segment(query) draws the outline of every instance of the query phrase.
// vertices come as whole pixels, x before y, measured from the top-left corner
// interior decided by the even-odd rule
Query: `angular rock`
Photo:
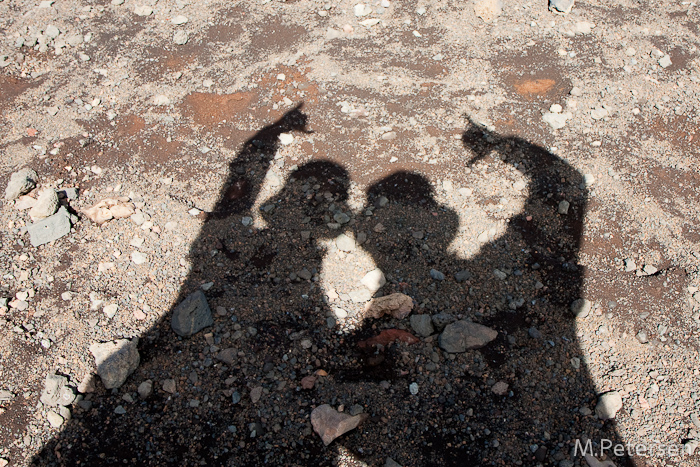
[[[351,237],[345,234],[342,234],[337,237],[335,241],[336,245],[339,250],[347,252],[353,252],[356,248],[356,244],[355,240]]]
[[[380,318],[386,314],[389,314],[398,319],[403,319],[413,310],[413,299],[405,294],[399,293],[395,293],[382,297],[376,298],[369,303],[365,309],[364,313],[364,317]]]
[[[466,270],[462,270],[454,274],[455,280],[460,283],[471,278],[472,275],[471,275],[470,271]]]
[[[30,236],[30,243],[35,247],[45,244],[58,239],[68,234],[71,228],[70,215],[63,205],[57,213],[27,227],[27,230]]]
[[[433,334],[434,330],[431,317],[432,316],[423,314],[424,315],[412,315],[410,318],[410,322],[411,326],[415,332],[419,335],[423,337],[427,337]]]
[[[82,212],[91,220],[96,224],[100,225],[114,218],[118,219],[132,216],[135,212],[135,206],[130,202],[128,197],[120,197],[115,199],[111,198],[103,199],[91,207],[83,210]]]
[[[53,411],[49,411],[47,414],[47,418],[50,425],[54,428],[58,428],[63,424],[64,420],[59,414]]]
[[[28,168],[24,168],[12,174],[5,190],[5,200],[13,200],[35,188],[38,180],[38,174],[32,169]]]
[[[439,346],[449,353],[455,353],[464,352],[467,350],[478,349],[483,347],[497,337],[498,332],[488,327],[468,321],[460,320],[446,326],[444,330],[439,337]]]
[[[129,375],[136,370],[140,362],[140,356],[137,347],[139,340],[137,336],[132,339],[122,339],[110,342],[100,343],[96,343],[90,346],[90,350],[95,359],[98,373],[106,389],[118,388],[125,382]]]
[[[614,419],[618,411],[622,408],[623,404],[620,394],[616,391],[610,391],[600,396],[595,409],[596,415],[602,420]]]
[[[230,366],[234,364],[237,360],[237,355],[238,351],[234,348],[227,348],[217,353],[215,356],[216,359],[225,363]]]
[[[61,391],[68,382],[66,377],[49,373],[45,379],[44,388],[40,397],[40,401],[45,405],[50,406],[54,406],[58,405],[61,398]]]
[[[34,206],[30,209],[29,214],[33,221],[44,219],[56,213],[59,205],[58,195],[54,189],[50,188],[42,191],[37,200]]]
[[[198,290],[191,294],[174,309],[171,321],[171,326],[174,332],[180,336],[185,337],[189,337],[203,329],[213,324],[213,319],[209,305],[204,294],[201,290]]]
[[[329,405],[325,404],[315,408],[311,414],[311,422],[315,432],[319,435],[326,446],[330,444],[335,439],[345,433],[354,429],[368,417],[367,413],[354,416],[336,411]]]

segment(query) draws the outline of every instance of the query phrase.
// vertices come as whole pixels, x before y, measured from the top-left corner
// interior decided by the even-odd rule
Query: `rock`
[[[278,137],[279,140],[282,145],[290,145],[294,140],[294,136],[290,133],[281,133]]]
[[[481,18],[484,22],[488,23],[492,21],[502,13],[503,5],[502,0],[477,0],[474,4],[474,12],[477,17]]]
[[[563,215],[567,215],[570,207],[570,203],[565,200],[563,200],[559,202],[558,207],[558,213]]]
[[[257,386],[250,391],[250,394],[251,402],[255,404],[259,401],[262,395],[263,391],[263,387],[261,386]]]
[[[231,366],[236,362],[238,357],[237,355],[238,351],[234,348],[229,348],[222,350],[215,355],[216,359],[225,363],[230,366]]]
[[[173,394],[177,391],[177,387],[176,383],[174,379],[165,379],[162,383],[162,390],[168,393]]]
[[[418,338],[406,331],[398,329],[385,329],[378,335],[359,342],[358,347],[362,349],[367,349],[373,347],[380,346],[387,347],[394,342],[398,340],[398,341],[406,343],[410,345],[420,342]]]
[[[112,219],[117,219],[129,217],[135,215],[135,207],[133,203],[129,202],[129,198],[125,197],[121,197],[117,198],[108,198],[100,201],[91,207],[83,210],[82,211],[90,220],[99,225],[100,225]]]
[[[625,272],[631,272],[636,270],[637,266],[634,260],[630,258],[628,258],[624,260],[625,270]]]
[[[33,224],[26,228],[30,236],[30,243],[35,247],[54,241],[68,234],[71,228],[70,215],[63,205],[57,213]]]
[[[611,391],[600,396],[595,409],[596,415],[602,420],[614,419],[617,413],[623,406],[621,395],[616,391]]]
[[[609,115],[609,111],[603,107],[595,107],[591,112],[591,117],[595,120],[599,120],[604,118],[608,116]]]
[[[413,299],[405,294],[399,293],[395,293],[387,296],[376,298],[369,303],[365,309],[364,313],[364,317],[380,318],[386,314],[390,314],[397,319],[403,319],[413,310]]]
[[[110,305],[106,305],[103,309],[103,313],[108,317],[106,318],[112,319],[116,314],[118,310],[118,305],[116,304],[108,304]]]
[[[401,467],[403,466],[391,458],[389,457],[388,456],[385,462],[384,467]]]
[[[18,198],[15,202],[15,209],[20,210],[20,211],[33,208],[38,201],[30,196],[24,195]]]
[[[35,188],[38,181],[38,174],[32,169],[24,168],[11,174],[10,180],[5,190],[5,200],[13,200]]]
[[[177,30],[173,35],[173,42],[177,45],[183,45],[187,43],[189,38],[187,32],[186,32],[182,30]]]
[[[209,305],[204,294],[201,290],[198,290],[191,294],[174,309],[171,321],[171,326],[174,332],[183,337],[189,337],[203,329],[213,324],[213,319]]]
[[[673,64],[669,55],[664,55],[664,56],[660,58],[658,62],[659,64],[662,68],[667,68],[669,67]]]
[[[648,337],[646,332],[644,331],[639,331],[635,336],[639,343],[644,344],[648,343]]]
[[[446,326],[444,330],[439,337],[439,346],[448,353],[459,353],[467,350],[478,349],[483,347],[497,337],[498,332],[492,329],[482,325],[468,321],[460,320]]]
[[[466,270],[461,270],[454,275],[456,281],[460,283],[471,278],[472,275],[471,275],[470,271]]]
[[[43,390],[40,397],[40,401],[47,406],[54,406],[58,405],[61,398],[61,392],[63,388],[68,382],[66,377],[50,373],[46,376]]]
[[[547,112],[543,114],[543,121],[549,124],[552,129],[557,130],[565,127],[567,120],[572,119],[572,114],[568,112],[564,113],[559,113]]]
[[[588,299],[580,298],[571,303],[570,308],[571,312],[578,318],[585,318],[589,315],[591,308],[592,304]]]
[[[148,262],[148,257],[147,255],[143,253],[138,251],[135,251],[131,253],[131,258],[134,264],[139,265],[143,264]]]
[[[380,269],[376,268],[365,275],[361,280],[362,285],[364,285],[369,291],[373,293],[380,289],[384,285],[386,284],[386,280],[384,274]]]
[[[345,234],[341,234],[336,238],[335,242],[338,249],[347,252],[353,252],[356,248],[356,244],[355,240],[351,237]]]
[[[81,381],[78,386],[78,391],[82,394],[91,393],[95,391],[94,375],[91,373],[86,373]]]
[[[435,327],[439,332],[443,331],[446,326],[456,321],[456,317],[448,313],[442,312],[432,316],[432,322]]]
[[[48,421],[52,428],[59,428],[63,423],[64,422],[64,418],[62,417],[57,413],[53,411],[48,411],[47,416]]]
[[[339,224],[345,224],[349,222],[351,217],[347,214],[343,212],[339,212],[335,214],[334,213],[333,219]]]
[[[528,330],[528,333],[531,338],[536,339],[540,339],[542,336],[541,332],[534,327],[530,327]]]
[[[314,376],[312,374],[301,379],[301,387],[304,389],[311,389],[314,387],[316,379],[318,379]]]
[[[504,396],[508,394],[509,386],[508,384],[502,381],[500,381],[496,383],[491,387],[491,391],[495,394],[500,396]]]
[[[29,214],[33,221],[44,219],[56,213],[59,205],[59,200],[56,192],[53,188],[49,188],[42,191],[38,197],[34,206],[30,209]]]
[[[171,22],[176,25],[179,25],[184,24],[188,22],[188,18],[182,15],[177,15],[171,19]]]
[[[139,16],[149,16],[153,13],[153,9],[149,6],[145,5],[139,5],[141,6],[136,6],[134,9],[134,13]]]
[[[431,317],[428,315],[422,314],[424,315],[412,315],[410,318],[410,322],[411,326],[415,332],[419,335],[423,337],[427,337],[433,334],[434,330]]]
[[[335,439],[345,433],[354,429],[368,417],[367,413],[354,416],[336,411],[329,405],[325,404],[315,408],[311,414],[311,421],[314,431],[319,435],[326,446],[330,444]]]
[[[0,402],[4,402],[12,400],[14,398],[14,394],[11,391],[7,390],[0,390]]]
[[[566,14],[570,13],[574,5],[574,0],[549,0],[549,10],[558,12]]]
[[[372,292],[364,288],[360,289],[354,290],[348,294],[351,299],[354,303],[364,303],[370,301],[372,297]]]
[[[138,386],[137,392],[142,399],[145,399],[149,397],[152,393],[153,387],[153,383],[151,379],[144,381]]]
[[[140,362],[140,356],[137,347],[139,340],[137,336],[132,339],[122,339],[110,342],[100,343],[96,343],[90,346],[90,350],[95,359],[98,373],[106,389],[118,388],[125,382],[129,375],[136,370]]]
[[[442,281],[445,279],[445,275],[442,272],[435,269],[430,269],[430,274],[431,278],[437,281]]]

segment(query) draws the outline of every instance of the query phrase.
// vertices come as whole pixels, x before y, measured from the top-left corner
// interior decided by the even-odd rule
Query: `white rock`
[[[169,98],[167,96],[163,95],[158,95],[154,97],[153,101],[155,105],[169,105],[171,102]]]
[[[188,18],[182,15],[178,15],[178,16],[173,17],[171,21],[173,24],[178,25],[184,24],[188,22]]]
[[[570,205],[569,201],[563,200],[559,202],[558,207],[558,213],[563,215],[567,215]]]
[[[103,308],[103,312],[109,319],[113,318],[116,314],[118,310],[118,305],[116,304],[109,304]]]
[[[571,118],[572,114],[570,112],[562,113],[558,113],[548,112],[543,115],[543,121],[551,126],[551,128],[555,130],[563,128],[566,124],[567,120]]]
[[[148,16],[152,14],[153,10],[150,6],[144,5],[141,6],[136,6],[134,9],[134,13],[139,16]]]
[[[281,133],[279,136],[280,143],[283,145],[287,145],[291,144],[294,140],[294,136],[292,134],[288,133]]]
[[[595,120],[599,120],[604,118],[608,116],[610,112],[606,109],[602,107],[597,107],[591,111],[591,117]]]
[[[372,11],[371,7],[361,3],[354,5],[354,13],[356,17],[362,17],[370,14]]]
[[[148,262],[148,257],[146,254],[136,251],[131,253],[131,257],[132,261],[137,265],[140,265],[145,263]]]
[[[623,404],[620,394],[616,391],[611,391],[600,396],[595,409],[596,415],[602,420],[614,419],[618,411],[622,408]]]
[[[35,188],[38,178],[37,173],[32,169],[24,168],[11,174],[8,184],[5,191],[5,200],[13,200]]]
[[[667,68],[673,64],[669,55],[665,55],[659,59],[659,65],[663,68]]]
[[[361,283],[369,290],[373,293],[380,289],[384,285],[386,284],[386,280],[384,275],[382,271],[378,268],[377,268],[367,273],[362,279]]]
[[[180,31],[176,31],[173,35],[173,42],[178,45],[183,45],[187,43],[189,39],[187,32],[182,30],[178,30]]]

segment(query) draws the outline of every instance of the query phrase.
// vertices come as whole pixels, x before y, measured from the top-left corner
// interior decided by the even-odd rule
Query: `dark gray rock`
[[[441,332],[448,325],[456,321],[456,317],[448,313],[442,312],[436,314],[432,316],[432,322],[434,326],[437,330]]]
[[[435,269],[431,269],[430,271],[430,275],[432,279],[439,281],[443,281],[445,278],[444,274],[442,272]]]
[[[497,331],[482,325],[468,321],[460,320],[446,326],[444,330],[439,337],[439,344],[442,349],[449,353],[457,353],[469,350],[482,348],[497,337]]]
[[[454,275],[456,281],[461,283],[462,282],[471,278],[472,276],[469,270],[461,270]]]
[[[412,315],[410,318],[410,322],[411,326],[415,332],[419,335],[423,337],[427,337],[434,333],[434,329],[432,323],[431,317],[428,315],[422,314],[424,315]]]
[[[98,373],[106,389],[118,388],[125,382],[129,375],[136,370],[140,362],[140,356],[137,349],[139,338],[135,336],[132,340],[122,339],[113,342],[97,343],[90,346],[90,350],[95,359]]]
[[[183,337],[189,337],[203,329],[213,324],[213,319],[211,311],[205,296],[201,290],[198,290],[191,294],[174,309],[171,321],[171,326],[174,332]]]
[[[62,206],[57,213],[31,225],[27,228],[32,246],[36,247],[58,239],[68,234],[71,228],[70,216],[66,208]]]

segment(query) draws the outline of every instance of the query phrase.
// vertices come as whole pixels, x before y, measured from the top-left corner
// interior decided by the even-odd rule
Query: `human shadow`
[[[202,214],[205,221],[189,255],[191,270],[181,287],[178,303],[207,283],[205,294],[214,314],[213,325],[187,339],[175,336],[168,316],[140,338],[141,365],[119,389],[107,390],[100,384],[73,408],[73,420],[33,459],[33,465],[339,465],[344,460],[382,466],[389,456],[403,465],[554,465],[569,458],[576,438],[618,440],[612,421],[603,423],[581,409],[595,406],[596,392],[584,363],[573,369],[572,358],[582,356],[568,304],[582,294],[583,270],[577,263],[587,193],[580,173],[557,156],[518,138],[502,137],[470,123],[462,139],[473,163],[516,163],[530,185],[522,213],[510,219],[505,233],[484,244],[477,255],[464,259],[449,251],[459,229],[459,215],[438,201],[429,182],[422,174],[401,172],[379,181],[367,190],[367,206],[356,212],[348,207],[349,175],[337,162],[318,160],[292,168],[285,183],[256,205],[266,179],[276,186],[272,173],[283,133],[307,131],[307,117],[298,106],[245,142],[233,161],[214,210]],[[399,342],[367,347],[359,344],[384,329],[402,327],[412,332],[408,319],[367,319],[353,329],[340,329],[330,306],[334,299],[322,287],[328,243],[343,233],[367,234],[363,248],[388,278],[375,297],[399,291],[415,299],[415,314],[430,315],[435,331],[414,345]],[[453,354],[440,349],[438,331],[454,319],[468,319],[496,329],[499,337],[482,349]],[[308,417],[313,408],[326,403],[353,413],[366,412],[370,419],[326,447],[313,431]],[[141,398],[136,390],[143,381],[153,381],[153,393]],[[565,197],[571,204],[567,215],[557,214],[558,202]],[[503,396],[493,393],[498,382],[509,384]]]
[[[521,211],[508,219],[505,230],[486,239],[475,255],[465,258],[454,253],[466,239],[458,238],[459,216],[453,209],[438,202],[431,182],[419,173],[400,171],[377,182],[367,190],[368,209],[374,209],[373,215],[357,227],[369,235],[363,247],[390,280],[380,293],[404,292],[421,306],[414,313],[430,315],[429,324],[413,326],[426,337],[414,351],[422,367],[408,376],[421,388],[413,410],[421,415],[415,419],[411,435],[392,444],[398,462],[409,458],[411,465],[555,465],[588,455],[603,452],[614,459],[617,465],[643,465],[641,460],[614,456],[610,446],[625,446],[616,431],[614,420],[600,421],[594,411],[599,394],[587,368],[571,304],[583,296],[584,268],[578,263],[588,192],[582,174],[561,158],[518,137],[503,137],[470,121],[461,139],[469,157],[467,166],[495,172],[507,165],[515,166],[526,183],[526,196]],[[480,349],[463,352],[448,351],[438,334],[449,324],[459,319],[475,322],[499,331],[496,339]],[[593,449],[583,452],[588,439]],[[407,455],[410,446],[422,446]],[[392,352],[380,347],[377,352]]]

